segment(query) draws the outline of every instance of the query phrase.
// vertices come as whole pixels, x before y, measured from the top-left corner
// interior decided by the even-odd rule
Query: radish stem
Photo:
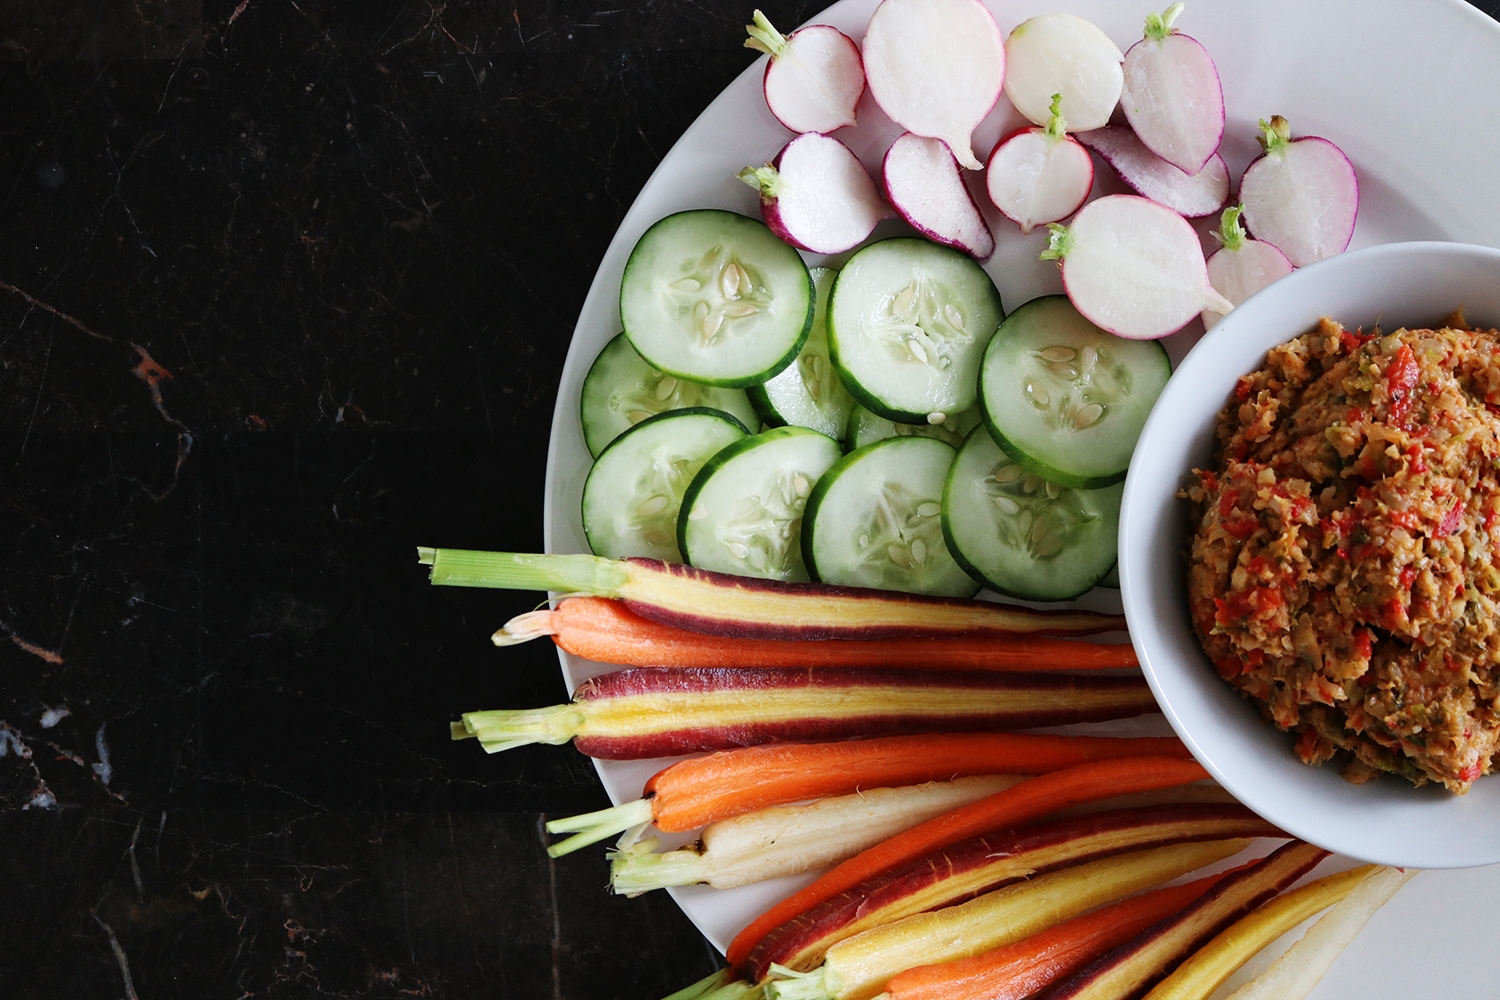
[[[602,810],[546,822],[546,829],[550,833],[572,833],[576,835],[547,846],[548,857],[555,858],[653,821],[653,812],[650,798],[642,798]]]
[[[1289,121],[1280,115],[1273,115],[1270,120],[1260,119],[1258,124],[1262,134],[1256,138],[1266,154],[1281,153],[1291,144]]]
[[[1147,15],[1144,35],[1146,39],[1159,42],[1164,40],[1173,33],[1172,24],[1183,11],[1185,4],[1179,0],[1160,14],[1152,13]]]
[[[785,53],[788,39],[777,30],[760,10],[756,8],[751,16],[754,23],[744,26],[749,36],[744,43],[744,47],[768,55],[774,59],[779,58]]]
[[[1225,209],[1221,218],[1221,225],[1216,236],[1223,248],[1232,251],[1237,251],[1242,248],[1247,238],[1248,234],[1239,220],[1244,210],[1244,205],[1240,204]]]

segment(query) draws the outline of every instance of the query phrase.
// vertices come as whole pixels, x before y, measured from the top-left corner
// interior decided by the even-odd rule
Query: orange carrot
[[[864,640],[730,639],[657,623],[632,612],[623,601],[594,597],[574,597],[563,600],[556,608],[525,613],[511,620],[491,638],[496,645],[507,646],[548,635],[565,651],[594,661],[626,665],[686,667],[703,666],[761,667],[823,666],[875,666],[909,668],[951,668],[997,670],[1080,670],[1139,666],[1133,647],[1126,643],[1097,643],[1022,636],[1007,639],[961,638]]]
[[[1099,737],[993,733],[953,733],[875,738],[832,743],[773,744],[730,750],[680,761],[657,773],[647,782],[641,799],[593,813],[548,822],[548,832],[577,834],[548,848],[554,857],[648,822],[667,832],[694,830],[716,821],[770,806],[856,792],[861,788],[896,787],[965,776],[1008,773],[1041,774],[1093,761],[1161,755],[1190,760],[1186,747],[1175,737]]]
[[[720,818],[772,805],[858,791],[862,787],[896,787],[931,780],[995,773],[1040,774],[1099,760],[1162,755],[1190,759],[1190,754],[1176,737],[1144,737],[1128,738],[985,733],[962,733],[889,737],[827,744],[778,744],[734,750],[678,762],[648,780],[644,794],[668,801],[655,802],[653,813],[657,827],[670,832],[695,829]]]
[[[1074,972],[1094,958],[1131,939],[1146,928],[1189,905],[1231,872],[1226,871],[1188,883],[1155,890],[1079,916],[1015,943],[969,958],[909,969],[890,979],[885,988],[891,1000],[1019,1000]]]
[[[966,839],[1017,824],[1076,804],[1133,792],[1186,784],[1209,776],[1197,762],[1168,756],[1144,756],[1127,759],[1098,760],[1045,774],[911,828],[838,865],[800,891],[774,905],[739,933],[731,943],[727,955],[730,966],[740,967],[757,944],[774,929],[815,906],[896,865]]]

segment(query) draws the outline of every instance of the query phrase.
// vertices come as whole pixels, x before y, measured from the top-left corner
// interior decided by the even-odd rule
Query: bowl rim
[[[1178,485],[1213,434],[1213,416],[1224,406],[1237,379],[1262,363],[1266,350],[1310,330],[1325,312],[1298,306],[1326,287],[1356,286],[1388,271],[1392,280],[1377,287],[1400,297],[1402,284],[1422,279],[1439,285],[1483,271],[1493,285],[1500,286],[1500,249],[1461,243],[1426,241],[1384,244],[1331,257],[1297,270],[1245,301],[1204,336],[1179,365],[1144,426],[1127,475],[1120,517],[1120,571],[1123,606],[1142,669],[1170,725],[1207,770],[1242,802],[1295,837],[1370,861],[1414,867],[1467,867],[1500,862],[1500,836],[1410,836],[1413,817],[1427,816],[1432,826],[1493,829],[1493,817],[1500,814],[1500,777],[1462,797],[1390,780],[1357,787],[1344,782],[1333,768],[1304,766],[1290,751],[1290,736],[1278,730],[1212,670],[1188,622],[1192,654],[1182,640],[1181,622],[1187,620],[1184,574],[1169,571],[1180,564],[1186,533],[1172,538],[1163,533],[1173,519],[1187,524],[1183,502],[1175,499]],[[1486,324],[1500,321],[1500,292],[1489,292],[1495,304],[1484,309]],[[1279,761],[1259,753],[1277,740],[1284,746]],[[1309,788],[1315,790],[1319,809],[1307,810]],[[1254,359],[1242,369],[1235,360],[1253,351]],[[1397,305],[1379,311],[1397,313],[1409,307]],[[1198,422],[1211,399],[1206,426]],[[1405,826],[1405,836],[1393,837],[1390,831]],[[1357,800],[1347,791],[1359,787]]]

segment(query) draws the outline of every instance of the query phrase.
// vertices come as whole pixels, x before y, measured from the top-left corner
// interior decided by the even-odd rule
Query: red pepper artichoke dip
[[[1466,329],[1460,312],[1440,329],[1353,333],[1326,317],[1315,330],[1269,351],[1263,368],[1239,379],[1233,399],[1217,418],[1218,456],[1214,471],[1196,470],[1183,494],[1194,506],[1188,590],[1194,626],[1216,670],[1284,730],[1296,732],[1296,751],[1304,762],[1318,765],[1341,753],[1344,777],[1357,783],[1390,771],[1421,785],[1433,780],[1460,794],[1490,769],[1500,733],[1500,565],[1500,332]]]

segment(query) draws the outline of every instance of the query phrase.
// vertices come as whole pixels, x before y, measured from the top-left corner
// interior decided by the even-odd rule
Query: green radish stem
[[[418,547],[418,563],[431,567],[431,582],[435,585],[448,585],[502,589],[547,590],[588,593],[600,596],[617,596],[616,591],[628,582],[629,574],[625,564],[591,555],[534,554]]]
[[[548,833],[574,833],[575,835],[548,846],[547,852],[550,857],[556,858],[614,835],[651,823],[653,819],[651,800],[643,798],[595,812],[549,821],[545,827]]]
[[[1160,14],[1154,13],[1148,14],[1146,18],[1144,37],[1149,40],[1160,42],[1173,33],[1172,24],[1183,11],[1185,4],[1179,0],[1170,6]]]
[[[1248,236],[1247,232],[1239,220],[1244,210],[1243,203],[1226,208],[1221,216],[1221,225],[1216,235],[1219,242],[1226,250],[1237,251],[1242,248]]]
[[[1045,135],[1052,139],[1057,140],[1063,138],[1066,133],[1066,121],[1061,114],[1060,108],[1062,93],[1053,94],[1050,108],[1049,119],[1044,131]]]
[[[450,723],[450,731],[453,739],[477,738],[485,752],[493,753],[531,744],[561,745],[573,739],[585,721],[585,714],[572,703],[533,709],[476,711],[462,714],[460,723]]]
[[[774,200],[779,197],[782,189],[781,175],[775,167],[768,164],[761,167],[746,167],[736,174],[737,178],[760,193],[763,199]]]
[[[777,30],[760,10],[756,8],[751,15],[754,23],[745,26],[749,36],[744,43],[745,47],[768,55],[773,59],[781,58],[787,48],[787,38]]]
[[[1057,223],[1049,223],[1048,228],[1050,232],[1048,248],[1039,255],[1040,260],[1063,260],[1071,250],[1071,235],[1068,227]]]
[[[1291,136],[1289,122],[1283,117],[1279,115],[1273,115],[1269,122],[1264,119],[1259,120],[1259,127],[1262,134],[1257,138],[1265,153],[1269,155],[1282,155],[1291,142]]]

